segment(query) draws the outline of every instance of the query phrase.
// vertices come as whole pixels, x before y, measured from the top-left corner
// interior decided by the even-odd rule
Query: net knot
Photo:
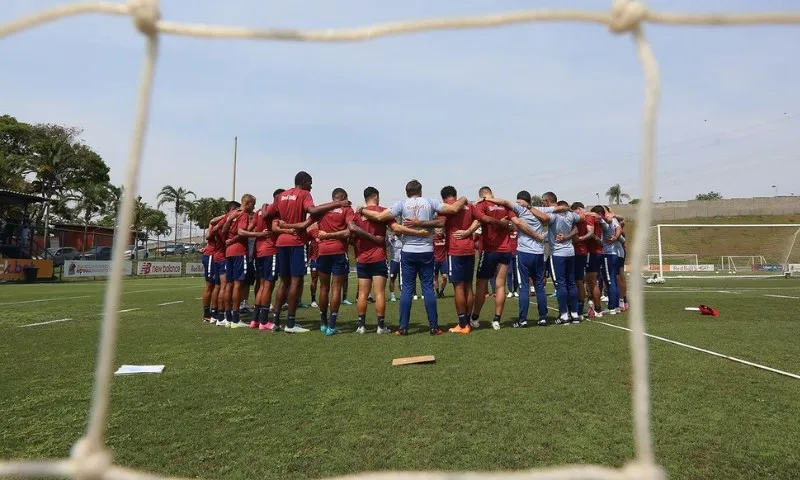
[[[623,471],[626,477],[632,480],[666,480],[667,477],[664,471],[657,465],[650,463],[641,463],[635,462],[629,464],[624,467]]]
[[[161,13],[158,4],[158,0],[132,0],[128,3],[129,12],[133,17],[136,28],[145,35],[150,36],[154,36],[158,30],[157,24],[161,17]]]
[[[112,464],[112,458],[109,452],[103,449],[97,449],[92,447],[88,440],[84,438],[74,445],[72,449],[71,456],[75,466],[74,477],[77,480],[101,480]]]
[[[609,30],[614,33],[623,33],[634,30],[647,18],[648,14],[647,8],[641,1],[635,0],[614,0],[612,5],[611,14],[611,22],[609,26]]]

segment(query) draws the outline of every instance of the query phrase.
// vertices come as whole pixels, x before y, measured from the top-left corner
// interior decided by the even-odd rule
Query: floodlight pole
[[[234,137],[234,144],[233,167],[232,190],[232,195],[231,200],[234,201],[236,200],[236,175],[237,161],[238,141],[238,137]]]

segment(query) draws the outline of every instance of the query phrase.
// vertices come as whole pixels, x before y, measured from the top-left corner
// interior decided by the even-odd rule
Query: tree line
[[[122,187],[113,185],[110,181],[108,166],[99,154],[82,140],[83,129],[77,127],[43,123],[33,124],[22,122],[9,115],[1,115],[0,120],[0,189],[39,196],[50,201],[50,223],[80,224],[85,227],[92,225],[114,227],[123,193]],[[223,213],[227,200],[223,198],[197,198],[193,192],[184,188],[167,185],[159,192],[157,205],[152,206],[137,196],[132,228],[142,239],[153,236],[167,236],[173,233],[177,242],[177,219],[184,215],[202,231],[212,218]],[[1,213],[6,220],[19,223],[25,220],[34,228],[44,225],[45,207],[41,204],[33,204],[28,211],[18,206],[5,206]],[[171,206],[176,213],[174,227],[170,225],[166,213],[161,210],[164,205]]]

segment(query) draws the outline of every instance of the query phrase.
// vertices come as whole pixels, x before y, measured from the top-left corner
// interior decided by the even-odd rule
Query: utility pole
[[[232,189],[232,195],[231,200],[234,201],[236,200],[236,175],[237,161],[238,141],[238,137],[234,137],[234,145],[233,166]]]

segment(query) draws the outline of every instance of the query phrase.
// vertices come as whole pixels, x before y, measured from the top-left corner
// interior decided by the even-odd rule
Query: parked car
[[[168,244],[162,251],[163,256],[174,255],[182,255],[186,253],[185,250],[184,245],[180,244]]]
[[[61,248],[51,248],[47,250],[47,259],[52,259],[54,263],[54,266],[61,266],[65,261],[79,259],[80,253],[76,248],[70,247],[63,247]]]
[[[86,252],[80,256],[80,259],[85,260],[111,260],[112,254],[112,247],[94,247]]]
[[[124,258],[129,260],[134,259],[145,259],[149,256],[147,251],[144,246],[139,246],[129,245],[124,253]]]

